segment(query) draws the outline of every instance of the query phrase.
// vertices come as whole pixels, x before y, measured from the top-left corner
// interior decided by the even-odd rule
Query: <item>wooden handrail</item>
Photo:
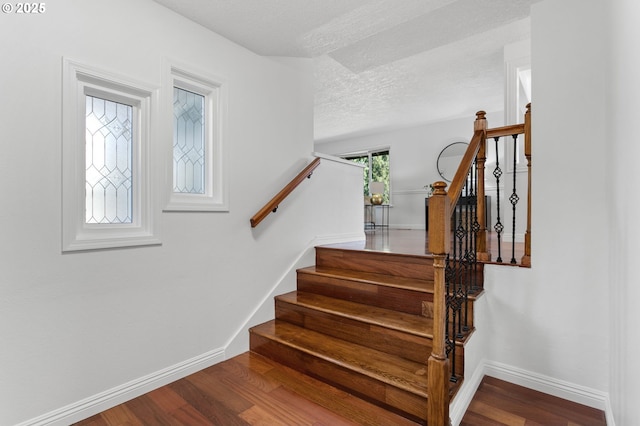
[[[313,172],[318,166],[320,163],[320,158],[316,158],[308,165],[290,182],[250,219],[251,227],[254,228],[267,216],[271,213],[276,211],[280,203],[306,178],[310,178]]]
[[[487,138],[491,138],[507,136],[511,136],[517,134],[525,134],[525,126],[524,122],[519,124],[511,125],[507,126],[499,127],[491,129],[487,129]]]
[[[450,211],[453,211],[458,201],[465,183],[468,172],[476,158],[481,145],[484,140],[484,130],[476,130],[464,155],[449,188],[448,194],[450,205]]]

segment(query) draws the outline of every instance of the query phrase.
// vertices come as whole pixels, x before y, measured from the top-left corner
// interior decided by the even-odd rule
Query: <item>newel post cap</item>
[[[447,193],[446,191],[447,183],[446,183],[442,181],[438,181],[433,183],[434,190],[433,195],[446,195]]]
[[[428,247],[430,252],[435,255],[443,255],[449,252],[449,248],[451,236],[450,231],[451,216],[449,199],[447,195],[446,189],[447,184],[441,180],[433,184],[434,188],[434,192],[429,202],[429,230]]]

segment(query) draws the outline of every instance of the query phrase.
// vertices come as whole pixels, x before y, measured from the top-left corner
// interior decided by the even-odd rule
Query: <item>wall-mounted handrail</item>
[[[313,172],[318,166],[320,163],[320,158],[316,158],[308,165],[291,181],[266,204],[250,219],[251,227],[254,228],[268,215],[273,212],[275,213],[281,203],[297,186],[307,178],[310,178]]]

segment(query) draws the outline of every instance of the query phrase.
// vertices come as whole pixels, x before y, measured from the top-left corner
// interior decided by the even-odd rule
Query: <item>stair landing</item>
[[[428,233],[423,230],[385,229],[380,230],[369,230],[365,232],[366,240],[353,242],[325,245],[329,247],[341,248],[347,250],[361,250],[385,252],[390,253],[414,255],[430,255],[428,248]]]
[[[428,244],[428,233],[424,230],[392,229],[377,229],[366,231],[366,241],[344,244],[337,244],[334,246],[346,249],[380,251],[402,254],[429,255]],[[508,264],[508,257],[511,253],[512,243],[509,239],[498,244],[496,233],[488,229],[487,250],[489,251],[491,260],[498,258],[498,246],[501,246],[502,254],[502,258],[507,260],[502,264]],[[515,242],[514,246],[516,259],[521,259],[524,254],[524,243],[520,242]],[[493,263],[490,261],[484,263]]]

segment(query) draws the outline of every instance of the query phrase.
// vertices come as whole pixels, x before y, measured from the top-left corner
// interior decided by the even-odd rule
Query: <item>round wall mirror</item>
[[[437,160],[437,168],[440,175],[445,181],[450,183],[453,179],[469,143],[464,142],[454,142],[445,147],[440,153]]]

